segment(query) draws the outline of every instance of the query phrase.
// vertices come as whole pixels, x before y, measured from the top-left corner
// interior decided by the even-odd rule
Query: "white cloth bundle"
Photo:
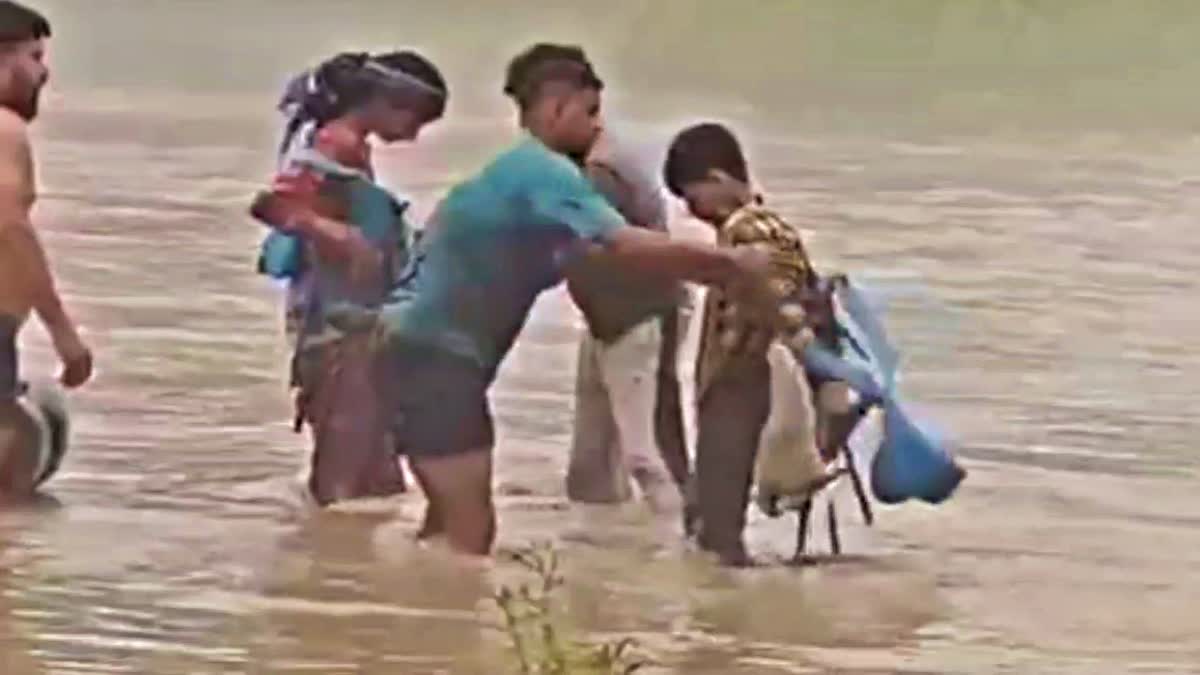
[[[761,433],[755,473],[755,480],[758,503],[769,512],[764,505],[777,498],[804,497],[827,482],[829,470],[821,458],[817,447],[816,432],[817,413],[814,406],[812,393],[803,367],[790,348],[777,340],[768,348],[767,357],[770,369],[771,405],[769,416]]]

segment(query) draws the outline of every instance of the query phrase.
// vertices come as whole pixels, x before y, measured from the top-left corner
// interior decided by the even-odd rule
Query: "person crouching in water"
[[[363,222],[341,232],[335,242],[302,231],[286,219],[265,220],[276,232],[267,239],[297,242],[297,259],[284,265],[289,281],[287,326],[294,343],[292,383],[297,389],[297,430],[307,421],[314,439],[308,487],[314,500],[322,506],[346,499],[396,494],[405,490],[404,476],[387,426],[381,416],[370,346],[366,336],[341,334],[327,322],[324,313],[331,304],[349,301],[373,307],[381,303],[406,260],[412,233],[402,219],[406,204],[391,203],[381,236],[369,236]],[[280,106],[290,117],[282,146],[280,168],[270,192],[302,202],[322,216],[352,222],[361,208],[355,189],[374,182],[369,139],[373,136],[386,143],[413,142],[423,127],[443,116],[448,90],[436,66],[412,51],[382,55],[340,54],[291,82]]]
[[[781,333],[780,313],[768,303],[752,308],[735,294],[719,288],[710,290],[705,302],[696,377],[697,425],[694,506],[699,519],[697,537],[700,548],[716,554],[723,565],[737,566],[754,564],[742,541],[749,497],[761,435],[771,409],[771,372],[766,350]],[[816,278],[798,230],[767,208],[751,188],[747,163],[737,139],[726,127],[706,122],[681,131],[670,144],[664,167],[664,178],[670,192],[685,201],[691,215],[715,228],[718,245],[735,250],[754,245],[769,245],[774,253],[770,285],[776,299],[813,296]]]
[[[680,330],[679,307],[687,291],[677,282],[633,273],[610,260],[583,258],[568,271],[567,286],[572,297],[585,319],[587,330],[581,339],[576,377],[574,430],[566,480],[567,496],[573,501],[584,503],[615,503],[628,499],[630,477],[637,485],[642,497],[656,513],[678,515],[683,506],[683,491],[689,474],[676,361]],[[634,226],[666,232],[666,204],[655,176],[645,169],[613,133],[604,129],[585,161],[584,172],[602,195]]]

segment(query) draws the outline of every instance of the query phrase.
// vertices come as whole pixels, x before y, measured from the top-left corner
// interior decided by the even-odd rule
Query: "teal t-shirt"
[[[624,218],[598,193],[576,165],[529,135],[489,163],[479,174],[453,188],[435,212],[404,276],[380,314],[390,342],[432,346],[473,360],[492,376],[520,331],[538,294],[563,280],[563,269],[571,256],[581,252],[580,242],[601,240],[626,224]]]

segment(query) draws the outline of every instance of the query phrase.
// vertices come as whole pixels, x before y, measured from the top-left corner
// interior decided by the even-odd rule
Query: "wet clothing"
[[[770,308],[760,310],[719,288],[712,288],[706,297],[696,375],[697,389],[697,438],[696,469],[690,504],[699,517],[698,541],[702,547],[733,561],[744,557],[743,531],[760,440],[771,409],[772,372],[767,357],[767,349],[780,333],[779,321]],[[717,240],[720,247],[767,243],[776,254],[770,282],[777,301],[798,297],[816,281],[798,231],[769,210],[756,203],[736,211],[719,227]]]
[[[0,313],[0,402],[13,400],[20,392],[19,368],[17,339],[20,322],[15,318]]]
[[[780,327],[775,306],[760,310],[720,288],[713,288],[708,294],[705,304],[702,334],[696,376],[698,397],[702,398],[707,389],[716,381],[731,372],[744,369],[755,370],[766,358],[767,347],[779,334]],[[738,210],[725,221],[718,230],[718,246],[733,246],[767,243],[776,254],[769,283],[776,300],[780,302],[802,295],[814,286],[816,279],[798,231],[775,213],[755,203]]]
[[[536,296],[562,281],[566,264],[580,252],[580,242],[599,241],[625,225],[625,219],[615,211],[568,158],[552,151],[535,138],[529,135],[492,161],[479,174],[452,189],[435,212],[404,279],[385,305],[382,317],[387,334],[394,340],[437,347],[474,361],[491,378],[521,330]]]
[[[683,400],[677,366],[679,349],[687,332],[689,312],[677,311],[662,319],[662,341],[658,362],[657,375],[658,383],[655,407],[655,436],[662,456],[675,483],[682,489],[689,483],[691,473],[683,413]]]
[[[343,130],[321,128],[303,137],[284,159],[273,187],[275,192],[308,201],[319,214],[354,225],[380,250],[382,266],[374,280],[351,280],[341,262],[326,260],[315,244],[303,242],[301,272],[290,280],[286,322],[295,347],[292,384],[297,388],[297,422],[308,422],[314,443],[309,485],[315,499],[323,504],[347,498],[388,495],[405,490],[404,479],[395,455],[395,443],[381,406],[372,343],[367,336],[342,334],[327,321],[327,309],[345,301],[376,308],[385,297],[390,281],[406,261],[408,229],[403,219],[403,207],[372,182],[369,146],[365,139]]]
[[[685,291],[679,283],[631,273],[618,264],[600,259],[585,259],[571,269],[567,287],[585,319],[588,332],[581,338],[576,375],[574,429],[565,487],[570,500],[591,503],[613,503],[629,499],[631,476],[653,508],[671,511],[682,506],[681,493],[690,470],[683,430],[681,398],[675,363],[679,339],[679,306]],[[631,224],[666,233],[666,209],[659,184],[626,152],[620,152],[606,137],[590,155],[587,168],[589,179]]]
[[[0,447],[0,491],[27,491],[31,486],[30,476],[34,468],[34,455],[30,441],[35,430],[31,420],[19,403],[22,386],[19,379],[17,335],[20,324],[15,318],[0,313]]]
[[[677,282],[632,272],[618,263],[599,258],[582,259],[571,270],[566,283],[571,297],[584,316],[588,330],[592,337],[607,343],[613,342],[635,326],[649,319],[665,316],[676,311],[684,296],[684,288]],[[660,187],[652,175],[644,169],[633,155],[605,137],[589,157],[585,171],[592,183],[632,225],[666,234],[667,211]]]
[[[392,413],[390,419],[399,451],[415,458],[453,455],[491,447],[494,441],[494,426],[487,394],[489,381],[485,373],[471,360],[436,348],[412,344],[408,348],[389,350],[382,354],[378,367],[380,374],[392,388],[387,393]]]
[[[770,411],[770,371],[765,361],[746,365],[711,387],[698,402],[697,417],[696,459],[692,507],[699,520],[698,542],[703,549],[734,557],[745,552],[742,537],[746,522],[746,514],[760,437]]]
[[[585,503],[616,503],[630,498],[629,478],[637,483],[644,497],[658,510],[676,510],[682,506],[682,491],[689,470],[684,440],[678,382],[674,372],[663,372],[663,358],[674,358],[676,336],[666,317],[647,319],[610,344],[586,335],[581,340],[576,378],[574,427],[566,481],[568,498]]]
[[[538,294],[563,280],[565,266],[579,253],[580,243],[600,241],[626,224],[624,218],[612,208],[568,158],[553,152],[533,136],[527,136],[487,165],[479,174],[453,188],[436,210],[402,280],[380,313],[380,327],[390,360],[400,363],[390,376],[398,387],[414,367],[421,382],[446,379],[437,389],[450,406],[427,394],[391,396],[393,420],[405,451],[415,456],[466,451],[471,443],[490,440],[490,418],[483,395],[523,325]],[[416,353],[429,360],[427,366],[419,366]]]
[[[308,483],[313,496],[321,503],[368,496],[386,496],[403,491],[405,486],[403,473],[395,456],[396,446],[381,407],[377,373],[369,338],[363,335],[351,335],[301,350],[295,356],[298,414],[309,424],[313,445]]]

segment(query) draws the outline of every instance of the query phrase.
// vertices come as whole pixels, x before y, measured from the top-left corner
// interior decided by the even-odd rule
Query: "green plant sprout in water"
[[[629,653],[636,644],[629,638],[597,644],[570,639],[562,626],[562,618],[556,610],[555,594],[566,583],[560,572],[560,557],[550,544],[541,544],[503,554],[535,576],[533,583],[523,583],[515,588],[504,584],[498,588],[494,598],[503,615],[503,627],[510,641],[522,675],[628,675],[641,669],[647,663],[633,658]]]

